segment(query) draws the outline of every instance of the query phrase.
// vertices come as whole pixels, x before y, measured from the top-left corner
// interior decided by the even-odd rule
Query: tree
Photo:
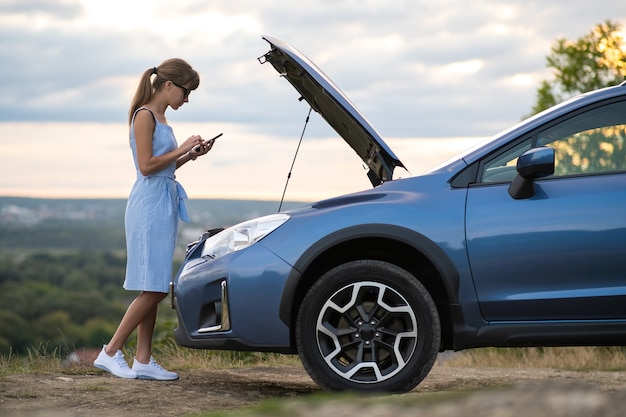
[[[49,251],[32,253],[25,251],[24,255],[15,259],[0,259],[0,294],[6,295],[0,304],[0,356],[11,354],[25,355],[31,347],[48,352],[56,351],[64,354],[73,348],[100,347],[109,340],[128,305],[137,294],[121,288],[127,256],[110,252],[55,252]],[[160,308],[154,335],[154,347],[169,343],[172,338],[172,330],[175,326],[176,313],[172,309]]]
[[[547,66],[554,70],[554,78],[552,82],[544,80],[537,92],[537,101],[533,108],[533,114],[537,113],[554,105],[571,96],[593,90],[618,84],[624,81],[626,77],[626,47],[625,34],[620,24],[608,20],[603,23],[597,25],[587,34],[575,41],[568,40],[564,38],[557,39],[551,49],[551,53],[547,58]]]

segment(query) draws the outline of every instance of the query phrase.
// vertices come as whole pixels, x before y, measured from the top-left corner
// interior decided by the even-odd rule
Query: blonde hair
[[[173,58],[164,61],[157,67],[151,68],[145,71],[141,76],[138,87],[133,97],[129,111],[129,125],[131,124],[135,111],[150,101],[156,91],[167,81],[171,81],[176,84],[186,86],[191,90],[195,90],[199,84],[199,74],[185,61],[178,58]],[[151,80],[152,75],[156,76]]]

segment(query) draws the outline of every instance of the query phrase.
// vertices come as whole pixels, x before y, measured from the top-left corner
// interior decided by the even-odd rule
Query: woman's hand
[[[202,145],[204,141],[200,135],[195,135],[191,136],[180,145],[179,148],[183,150],[183,153],[191,153],[193,150],[195,148]]]
[[[201,140],[198,142],[193,142],[194,144],[188,153],[191,160],[195,160],[199,156],[204,155],[210,151],[215,141],[214,139],[206,141],[199,136],[193,136],[187,140],[194,138],[198,138]]]

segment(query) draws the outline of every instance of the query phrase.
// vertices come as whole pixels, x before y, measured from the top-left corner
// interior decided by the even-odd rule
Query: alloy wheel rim
[[[367,281],[346,285],[333,294],[322,307],[317,319],[316,330],[317,347],[324,360],[333,371],[344,379],[360,384],[379,383],[392,377],[404,369],[414,353],[418,342],[418,323],[412,308],[404,297],[390,286],[376,282]]]

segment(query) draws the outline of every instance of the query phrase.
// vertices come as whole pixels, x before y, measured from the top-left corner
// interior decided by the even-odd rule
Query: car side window
[[[572,175],[606,173],[626,171],[626,100],[605,105],[579,114],[541,131],[514,147],[507,150],[484,164],[481,179],[482,183],[512,181],[517,174],[516,169],[517,160],[520,155],[531,148],[546,146],[554,148],[555,152],[555,171],[552,177]]]
[[[616,102],[588,111],[549,128],[539,133],[536,146],[545,146],[552,147],[555,151],[555,169],[554,176],[606,173],[626,171],[626,102]]]
[[[480,182],[495,182],[512,181],[517,174],[516,167],[518,157],[532,147],[531,139],[529,139],[509,149],[488,162],[483,166],[482,181]]]

